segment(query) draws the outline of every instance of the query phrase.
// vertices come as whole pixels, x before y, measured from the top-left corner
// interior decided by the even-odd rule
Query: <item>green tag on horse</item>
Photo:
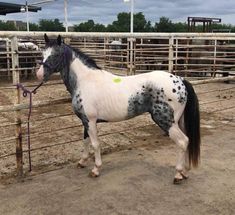
[[[113,81],[115,83],[120,83],[122,81],[121,78],[117,77],[119,78],[114,78]]]

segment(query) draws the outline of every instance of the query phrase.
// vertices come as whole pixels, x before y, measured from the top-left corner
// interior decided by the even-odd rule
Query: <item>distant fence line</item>
[[[55,37],[59,34],[64,38],[65,42],[76,48],[80,49],[95,59],[99,65],[103,68],[119,74],[126,75],[136,74],[153,70],[164,70],[186,76],[208,76],[208,74],[214,76],[216,73],[227,74],[235,72],[235,34],[231,33],[148,33],[76,33],[54,32],[47,32],[49,37]],[[2,105],[0,100],[0,119],[2,113],[11,115],[13,113],[13,119],[0,124],[0,129],[14,128],[10,137],[5,137],[0,139],[0,143],[3,144],[15,142],[15,151],[7,152],[4,154],[0,154],[0,159],[4,159],[10,156],[16,156],[16,171],[18,176],[23,176],[23,154],[28,151],[22,148],[22,129],[26,122],[22,116],[22,110],[28,108],[28,104],[23,104],[20,91],[11,85],[4,83],[3,78],[11,78],[14,85],[22,81],[22,75],[26,77],[31,76],[37,67],[36,61],[41,59],[42,49],[44,47],[43,32],[0,32],[0,98],[1,100],[1,92],[11,91],[13,94],[13,99],[12,104],[6,104]],[[40,108],[55,105],[68,103],[70,98],[65,97],[56,99],[40,101],[34,102],[33,108]],[[234,80],[234,77],[221,78],[209,80],[195,81],[194,84],[200,84],[225,80]],[[72,113],[64,115],[48,116],[45,120],[62,117],[71,117]],[[21,45],[25,42],[31,42],[39,48],[28,47]],[[60,84],[62,82],[55,81],[47,83],[45,87]],[[56,147],[56,144],[51,145]]]
[[[235,33],[132,33],[95,33],[73,32],[69,33],[61,32],[46,32],[51,37],[55,37],[59,34],[64,38],[65,42],[76,48],[80,49],[94,58],[101,67],[119,74],[128,75],[157,70],[164,70],[186,76],[206,76],[207,74],[214,75],[218,73],[227,74],[235,71]],[[45,32],[0,32],[0,77],[6,76],[10,77],[14,69],[12,65],[12,59],[15,51],[20,65],[17,67],[26,77],[34,72],[37,65],[36,61],[41,58],[41,51],[44,45],[43,36]],[[28,47],[24,47],[22,41],[31,42],[37,46],[39,50]],[[13,52],[12,45],[12,41],[14,37],[22,44],[17,46]],[[3,38],[9,39],[4,42]]]

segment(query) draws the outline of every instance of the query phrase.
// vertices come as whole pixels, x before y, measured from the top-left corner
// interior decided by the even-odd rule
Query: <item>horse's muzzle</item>
[[[39,69],[36,73],[36,75],[38,79],[38,80],[42,81],[44,77],[44,69],[42,65],[41,65]]]

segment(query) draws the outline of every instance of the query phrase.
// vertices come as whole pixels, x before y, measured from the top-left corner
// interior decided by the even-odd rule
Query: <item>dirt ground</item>
[[[173,185],[174,168],[177,148],[174,144],[168,144],[169,141],[167,137],[153,139],[156,135],[156,127],[152,125],[144,128],[145,132],[149,133],[149,136],[145,138],[140,138],[141,146],[134,148],[108,154],[103,156],[103,164],[102,175],[98,178],[88,178],[88,170],[92,165],[92,161],[88,169],[76,169],[75,164],[71,164],[61,169],[34,176],[26,177],[23,183],[22,182],[0,185],[0,214],[7,215],[61,214],[94,214],[98,215],[123,214],[160,214],[166,215],[168,214],[197,215],[201,214],[222,215],[232,215],[235,211],[235,164],[234,125],[222,124],[218,121],[209,122],[209,127],[203,135],[202,142],[202,149],[201,166],[197,169],[191,171],[190,178],[181,185]],[[208,127],[208,120],[203,121],[203,126]],[[160,142],[155,143],[156,140]]]
[[[174,170],[178,149],[151,121],[147,114],[128,121],[111,124],[99,125],[99,132],[103,150],[103,166],[100,178],[89,178],[88,174],[93,164],[92,159],[88,168],[78,169],[76,164],[81,153],[81,141],[77,141],[82,135],[82,130],[78,121],[73,117],[63,117],[58,121],[51,120],[37,122],[38,119],[67,111],[71,111],[70,106],[66,105],[51,108],[47,108],[33,111],[32,133],[40,131],[42,135],[32,136],[33,148],[57,143],[63,140],[71,143],[67,144],[63,142],[55,147],[32,151],[33,165],[33,172],[25,177],[23,182],[18,182],[13,178],[5,178],[0,181],[0,214],[6,215],[61,214],[103,214],[158,214],[222,214],[229,215],[235,214],[235,138],[234,129],[235,125],[234,102],[235,95],[234,90],[234,84],[209,84],[195,87],[200,99],[202,115],[201,119],[202,141],[201,166],[190,172],[190,178],[181,185],[173,185]],[[5,176],[9,174],[15,166],[15,157],[6,158],[0,160],[1,175]],[[11,143],[1,144],[0,156],[15,150]],[[12,122],[12,116],[5,114],[1,114],[2,123]],[[1,129],[0,134],[5,138],[13,131]],[[27,172],[27,154],[24,154],[25,169]],[[49,96],[45,94],[36,95],[40,97]],[[63,95],[64,92],[62,88],[58,93]],[[1,98],[10,98],[5,94]],[[62,131],[57,128],[64,128],[69,128]],[[70,128],[71,124],[78,127]],[[48,129],[55,132],[47,133]]]

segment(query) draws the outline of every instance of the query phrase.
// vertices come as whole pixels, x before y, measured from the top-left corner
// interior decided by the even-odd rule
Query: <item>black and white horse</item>
[[[89,154],[88,147],[90,141],[95,151],[95,165],[91,172],[92,176],[98,176],[100,173],[100,168],[102,164],[100,150],[100,145],[97,134],[97,123],[102,122],[113,122],[126,120],[147,112],[150,113],[153,120],[162,130],[166,132],[169,136],[180,148],[180,152],[176,167],[176,174],[173,182],[177,183],[188,177],[187,172],[191,166],[197,166],[199,162],[200,152],[200,124],[198,100],[191,84],[182,78],[163,71],[155,71],[143,74],[125,77],[114,75],[100,68],[95,61],[80,51],[72,48],[62,42],[60,36],[55,40],[51,40],[45,35],[46,48],[43,54],[43,60],[37,74],[39,80],[47,81],[52,73],[59,72],[72,98],[72,105],[75,113],[81,120],[84,126],[84,151],[79,164],[82,167],[86,166]]]

